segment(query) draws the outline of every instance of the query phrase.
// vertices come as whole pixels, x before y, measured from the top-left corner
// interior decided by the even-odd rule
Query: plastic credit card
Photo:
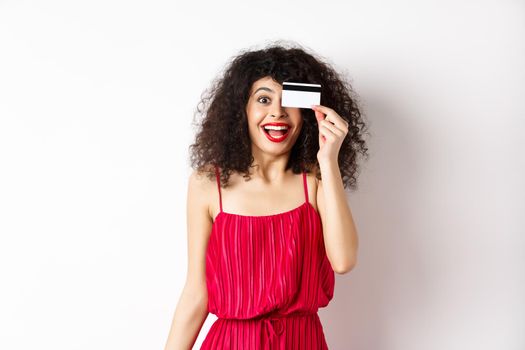
[[[321,90],[321,84],[316,84],[293,82],[283,82],[282,96],[281,101],[281,105],[284,107],[293,107],[306,108],[310,109],[312,104],[318,105],[320,104]]]

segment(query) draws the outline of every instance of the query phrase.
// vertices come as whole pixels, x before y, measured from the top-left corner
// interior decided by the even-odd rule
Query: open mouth
[[[290,128],[286,126],[275,126],[267,125],[263,127],[264,132],[268,135],[273,138],[281,138],[288,134]]]

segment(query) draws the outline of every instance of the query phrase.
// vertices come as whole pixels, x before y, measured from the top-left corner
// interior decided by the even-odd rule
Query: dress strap
[[[215,165],[216,178],[217,182],[219,196],[220,212],[222,212],[223,211],[222,206],[221,190],[220,187],[220,179],[219,170],[217,166]]]
[[[307,203],[309,202],[308,197],[308,192],[307,181],[306,172],[303,171],[303,180],[304,186],[305,198],[305,202]]]

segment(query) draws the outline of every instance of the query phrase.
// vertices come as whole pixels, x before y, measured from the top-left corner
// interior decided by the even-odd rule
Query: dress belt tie
[[[283,315],[272,314],[263,316],[262,318],[265,329],[263,333],[265,337],[264,342],[264,350],[270,350],[273,343],[284,330],[283,318],[290,317],[312,316],[317,314],[317,312],[297,312]],[[281,343],[279,349],[284,349],[284,338],[281,338]]]
[[[281,317],[267,317],[263,319],[265,326],[265,331],[264,350],[270,350],[270,345],[284,330],[284,326],[282,322]],[[274,327],[273,322],[276,322]]]

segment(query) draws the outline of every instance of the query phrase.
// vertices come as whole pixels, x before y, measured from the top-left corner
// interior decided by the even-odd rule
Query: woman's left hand
[[[314,110],[316,118],[318,122],[319,130],[319,142],[320,148],[317,154],[317,158],[320,164],[325,162],[329,163],[334,161],[337,166],[338,160],[338,154],[343,141],[348,132],[348,122],[345,120],[332,109],[322,105],[313,105],[310,107]]]

